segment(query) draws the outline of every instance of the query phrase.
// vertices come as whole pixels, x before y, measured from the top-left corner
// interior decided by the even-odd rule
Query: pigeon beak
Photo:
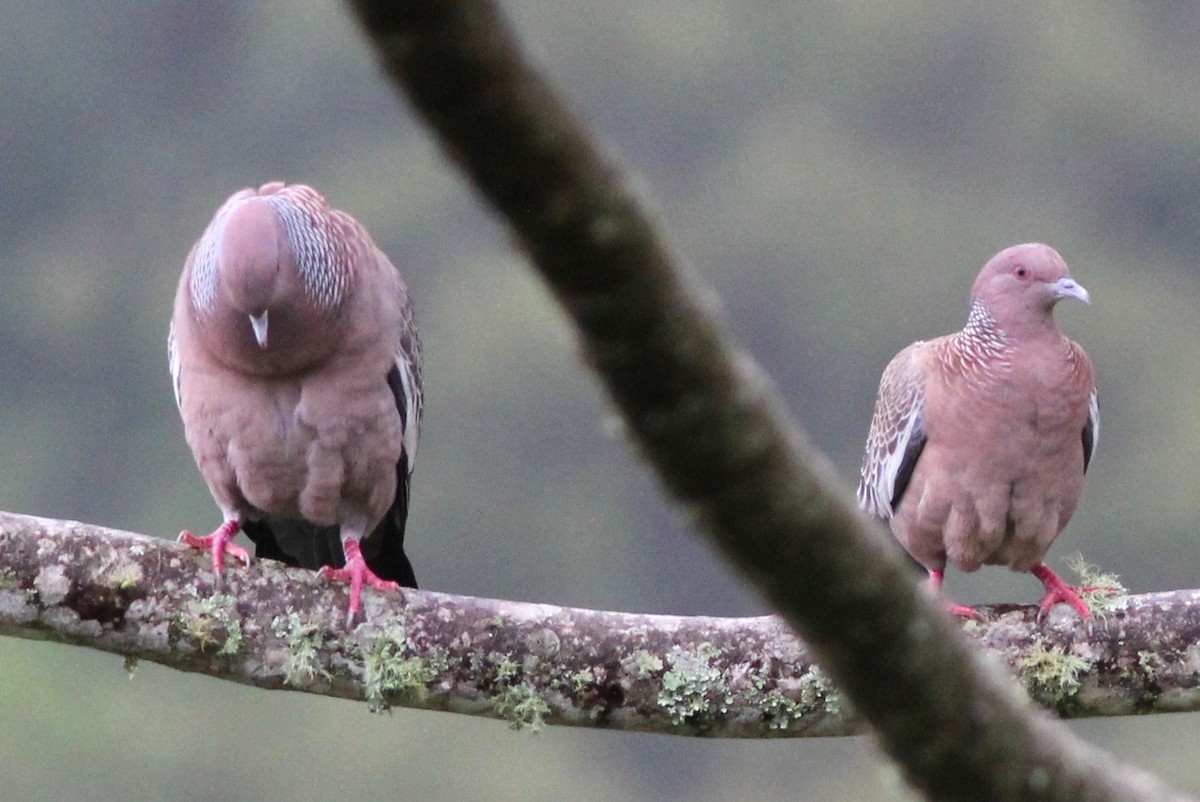
[[[1071,298],[1077,299],[1085,303],[1090,304],[1090,294],[1084,287],[1069,277],[1065,277],[1054,282],[1050,285],[1056,299]],[[265,312],[264,314],[264,331],[265,329]]]
[[[260,315],[250,315],[249,317],[256,341],[261,348],[266,349],[268,342],[268,311],[264,310]]]

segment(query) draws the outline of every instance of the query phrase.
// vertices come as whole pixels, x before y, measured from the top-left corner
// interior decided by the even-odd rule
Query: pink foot
[[[962,605],[951,602],[946,602],[945,607],[950,614],[957,617],[975,620],[981,620],[979,613],[969,606]],[[937,570],[930,570],[928,576],[928,588],[936,595],[940,595],[944,575],[943,571]]]
[[[945,609],[952,615],[957,617],[980,621],[983,617],[972,607],[951,602],[945,602]]]
[[[343,542],[345,557],[345,567],[338,569],[328,566],[321,567],[318,575],[323,579],[350,583],[350,594],[347,622],[348,627],[353,625],[360,607],[361,593],[364,584],[381,591],[396,591],[400,587],[398,583],[380,578],[367,566],[357,542],[351,540]]]
[[[1075,609],[1082,619],[1088,619],[1091,613],[1079,595],[1079,590],[1066,583],[1044,564],[1038,564],[1030,572],[1045,585],[1046,592],[1039,604],[1039,618],[1044,617],[1055,604],[1065,602]]]
[[[249,566],[251,560],[250,555],[246,549],[232,543],[232,539],[240,529],[240,523],[236,520],[228,520],[206,537],[197,537],[187,530],[182,531],[178,537],[178,541],[194,548],[211,550],[212,564],[214,572],[219,580],[222,574],[225,552]]]

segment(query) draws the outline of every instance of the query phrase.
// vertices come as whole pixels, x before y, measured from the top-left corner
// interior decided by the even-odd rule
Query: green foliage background
[[[1200,448],[1200,269],[1200,6],[1184,3],[899,2],[895,3],[515,0],[504,4],[525,41],[601,136],[640,176],[675,240],[722,296],[728,322],[772,373],[790,407],[853,485],[880,369],[903,344],[961,326],[974,272],[999,247],[1035,239],[1056,245],[1094,296],[1094,307],[1063,306],[1059,322],[1088,348],[1099,368],[1104,429],[1081,509],[1051,558],[1079,549],[1139,591],[1200,585],[1195,539]],[[186,450],[171,398],[163,342],[177,275],[188,249],[220,202],[235,189],[277,178],[312,183],[361,220],[409,278],[426,346],[427,412],[413,495],[411,552],[422,586],[452,592],[624,610],[722,614],[760,613],[765,607],[680,521],[621,438],[596,384],[578,362],[572,333],[511,244],[384,82],[340,5],[309,0],[69,3],[7,0],[0,20],[0,508],[162,534],[214,526],[218,516]],[[116,658],[62,646],[0,640],[0,784],[7,799],[593,799],[904,798],[900,783],[866,739],[729,743],[553,728],[537,737],[511,733],[503,723],[408,711],[372,717],[363,705],[248,689],[144,665],[130,681]],[[1194,791],[1200,790],[1194,715],[1075,723],[1073,729]],[[1037,582],[996,569],[949,580],[948,591],[961,601],[1036,600]]]

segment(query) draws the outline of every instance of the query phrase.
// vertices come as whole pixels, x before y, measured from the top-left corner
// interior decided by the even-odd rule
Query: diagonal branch
[[[730,343],[718,324],[711,293],[683,268],[613,162],[597,148],[569,108],[527,62],[494,3],[483,0],[352,0],[352,5],[392,79],[432,127],[447,152],[506,221],[580,331],[585,355],[602,379],[635,440],[672,494],[805,638],[915,785],[934,798],[1016,800],[1173,798],[1170,791],[1031,713],[1024,699],[974,655],[948,618],[916,589],[892,545],[851,506],[849,494],[784,413],[769,382],[754,362]]]
[[[401,706],[507,718],[514,727],[556,724],[712,737],[793,737],[847,735],[861,730],[860,724],[787,626],[775,616],[731,618],[636,615],[409,591],[402,597],[367,593],[369,622],[348,633],[342,626],[345,588],[322,585],[312,572],[288,569],[268,561],[227,571],[223,590],[215,593],[206,555],[164,540],[87,525],[0,512],[0,634],[72,643],[255,686],[366,700],[373,709]],[[980,608],[990,623],[971,629],[971,636],[1005,660],[1042,702],[1072,717],[1200,709],[1200,590],[1123,598],[1087,632],[1072,626],[1073,615],[1039,628],[1035,608]]]

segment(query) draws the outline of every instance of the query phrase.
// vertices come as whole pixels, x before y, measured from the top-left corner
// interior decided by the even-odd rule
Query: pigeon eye
[[[1028,274],[1028,270],[1024,267],[1017,267],[1015,271],[1015,275],[1019,278],[1026,278]]]

